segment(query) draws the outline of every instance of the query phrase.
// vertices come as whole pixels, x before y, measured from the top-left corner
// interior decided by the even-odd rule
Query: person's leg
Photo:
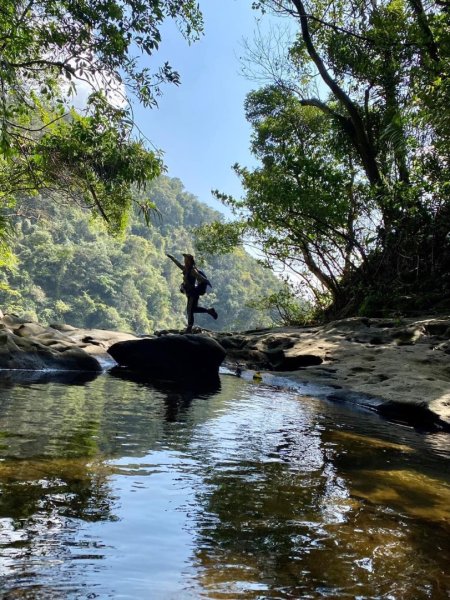
[[[194,310],[193,312],[196,313],[208,313],[209,311],[210,310],[203,307],[197,305]],[[198,303],[198,298],[197,301]]]
[[[214,307],[211,308],[207,310],[207,311],[210,316],[213,317],[214,320],[217,320],[218,316],[218,314]]]
[[[188,321],[187,332],[191,332],[194,322],[194,313],[196,310],[198,301],[198,297],[193,295],[188,295],[187,300],[187,317]]]
[[[187,308],[188,326],[185,332],[191,332],[194,324],[194,313],[206,313],[216,320],[218,318],[218,314],[214,308],[209,308],[207,309],[198,305],[199,297],[196,293],[188,296],[187,304]]]
[[[218,318],[218,314],[214,308],[209,308],[207,309],[203,307],[197,305],[193,311],[193,312],[198,313],[206,313],[208,314],[216,320]],[[198,297],[197,299],[197,303],[198,303]]]

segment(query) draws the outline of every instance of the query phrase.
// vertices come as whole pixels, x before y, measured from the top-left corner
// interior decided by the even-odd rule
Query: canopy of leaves
[[[133,97],[146,106],[154,106],[165,82],[179,84],[179,75],[166,62],[153,73],[138,57],[151,56],[157,51],[161,40],[161,27],[166,19],[174,19],[188,41],[194,40],[202,31],[202,19],[196,2],[191,0],[54,0],[3,0],[0,9],[0,199],[2,206],[10,204],[18,194],[44,192],[48,197],[52,192],[59,198],[64,195],[89,206],[107,221],[112,231],[123,230],[132,199],[131,184],[141,185],[161,173],[162,165],[159,155],[148,149],[143,141],[134,138],[132,109],[128,99]],[[67,107],[80,85],[91,92],[83,115]],[[144,211],[152,206],[144,203]]]
[[[307,283],[318,301],[331,302],[338,315],[358,312],[368,296],[378,295],[386,305],[402,304],[420,309],[450,296],[450,193],[449,165],[450,45],[449,4],[441,1],[402,0],[310,2],[306,0],[264,0],[257,5],[289,16],[298,29],[280,63],[280,47],[272,59],[270,52],[253,52],[252,59],[260,62],[261,73],[271,74],[266,86],[247,96],[246,115],[253,128],[252,150],[261,165],[253,171],[236,165],[247,195],[241,202],[219,194],[240,219],[233,231],[240,230],[260,245],[270,262],[287,264]]]

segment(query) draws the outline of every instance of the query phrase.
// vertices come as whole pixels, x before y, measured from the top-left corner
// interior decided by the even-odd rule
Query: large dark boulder
[[[182,335],[175,334],[152,338],[124,341],[113,344],[107,351],[120,366],[160,379],[176,380],[187,379],[193,381],[217,379],[219,368],[225,357],[226,353],[222,346],[216,341],[207,336],[190,334]]]

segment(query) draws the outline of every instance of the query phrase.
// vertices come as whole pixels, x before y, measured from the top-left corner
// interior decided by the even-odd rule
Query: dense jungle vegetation
[[[16,204],[15,231],[12,249],[17,263],[0,274],[0,305],[3,311],[16,313],[44,323],[65,322],[76,326],[126,330],[143,333],[163,328],[180,328],[185,326],[186,297],[179,292],[181,272],[166,256],[167,251],[182,260],[181,252],[194,252],[194,233],[197,226],[217,219],[220,215],[185,191],[180,180],[162,177],[151,183],[145,193],[159,206],[161,217],[155,215],[148,225],[137,211],[132,216],[125,235],[120,238],[109,235],[106,228],[92,221],[88,212],[72,204],[64,205],[42,197],[19,199]],[[200,301],[201,305],[218,307],[219,319],[215,322],[207,315],[197,315],[196,324],[211,329],[240,330],[271,325],[280,320],[280,314],[273,306],[260,310],[255,308],[255,300],[275,296],[283,289],[281,282],[242,249],[222,257],[197,257],[198,263],[211,279],[213,287]]]

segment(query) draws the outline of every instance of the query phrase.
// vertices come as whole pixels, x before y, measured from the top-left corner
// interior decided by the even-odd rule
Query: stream
[[[34,374],[4,374],[0,382],[0,589],[2,598],[65,599],[113,598],[118,599],[310,599],[329,598],[411,600],[450,598],[450,433],[425,434],[385,420],[370,411],[222,374],[218,387],[207,391],[184,391],[174,386],[130,380],[106,372],[95,378],[37,380]]]

